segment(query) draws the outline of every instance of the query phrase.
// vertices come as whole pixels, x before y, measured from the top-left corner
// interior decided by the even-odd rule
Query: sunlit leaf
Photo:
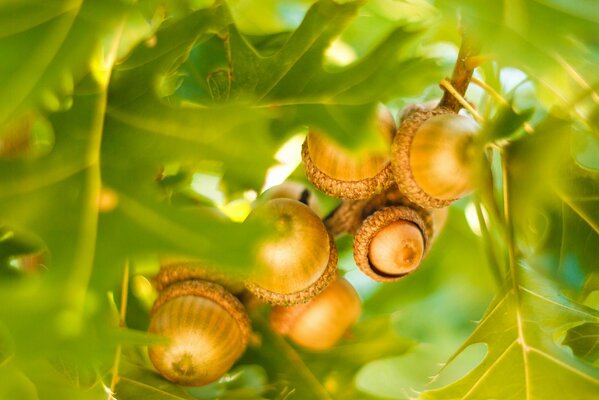
[[[535,398],[566,397],[592,398],[599,388],[599,372],[588,365],[571,357],[568,351],[555,338],[571,324],[586,321],[596,323],[599,319],[599,312],[572,304],[529,266],[518,267],[518,283],[511,282],[495,300],[474,332],[460,351],[475,343],[487,343],[489,349],[487,355],[480,365],[462,379],[443,388],[424,393],[423,398],[430,399],[453,398]]]

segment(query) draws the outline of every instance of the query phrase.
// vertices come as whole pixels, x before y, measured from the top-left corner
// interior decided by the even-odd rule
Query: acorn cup
[[[406,206],[393,206],[379,209],[365,219],[357,231],[354,238],[354,259],[361,271],[374,280],[385,282],[397,280],[418,268],[429,247],[432,228],[429,218],[425,219],[420,211]]]
[[[155,288],[160,292],[169,286],[175,283],[190,280],[204,280],[216,283],[222,286],[232,293],[237,294],[241,293],[245,287],[243,281],[236,278],[230,274],[226,274],[216,268],[212,268],[202,262],[177,256],[162,256],[160,259],[161,266],[159,272],[154,276],[153,281]]]
[[[260,299],[271,304],[288,305],[307,302],[323,290],[333,279],[337,270],[337,251],[333,240],[320,218],[306,205],[296,200],[277,198],[268,201],[256,207],[247,219],[261,219],[268,222],[274,231],[270,237],[259,244],[256,253],[256,264],[246,283],[246,288]]]
[[[313,298],[310,302],[289,307],[276,306],[272,309],[270,317],[271,326],[274,331],[288,338],[297,344],[307,349],[315,351],[321,351],[329,349],[335,345],[358,319],[361,311],[360,299],[354,288],[343,277],[337,277],[323,292]]]
[[[328,230],[335,236],[345,233],[355,235],[365,219],[376,211],[385,207],[398,206],[405,206],[413,209],[418,213],[425,223],[428,235],[432,238],[434,231],[433,226],[433,210],[426,210],[411,202],[397,190],[397,186],[394,185],[384,192],[377,195],[367,200],[348,200],[344,201],[331,213],[324,220]]]
[[[148,349],[150,360],[161,375],[172,382],[187,386],[201,386],[215,381],[228,371],[245,350],[250,334],[250,322],[246,312],[239,300],[220,285],[202,280],[186,280],[170,284],[160,294],[151,310],[149,332],[168,338],[168,343],[150,345]]]
[[[473,190],[472,166],[475,152],[475,136],[479,129],[478,125],[470,118],[457,114],[452,110],[440,107],[431,108],[430,103],[420,107],[412,106],[403,115],[391,148],[392,158],[392,168],[399,191],[411,201],[424,208],[438,208],[445,207]]]
[[[332,140],[320,133],[310,130],[302,147],[302,156],[306,175],[312,184],[322,192],[333,197],[345,199],[366,199],[384,190],[393,183],[393,176],[390,164],[389,150],[373,151],[363,155],[353,155]],[[390,148],[396,128],[392,115],[385,107],[381,106],[378,110],[377,119],[378,131],[384,141]]]

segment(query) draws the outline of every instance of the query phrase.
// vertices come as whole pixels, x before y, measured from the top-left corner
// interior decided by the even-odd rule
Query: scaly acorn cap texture
[[[279,198],[269,201],[253,210],[248,219],[257,218],[270,222],[276,233],[259,245],[256,254],[256,267],[246,282],[246,288],[263,301],[272,304],[289,305],[307,302],[327,287],[336,274],[338,257],[334,241],[321,220],[310,208],[301,202],[289,199]]]
[[[470,145],[477,127],[469,118],[456,114],[451,110],[437,107],[432,109],[428,106],[411,108],[403,117],[399,128],[392,145],[392,168],[399,191],[411,201],[424,208],[439,208],[447,206],[471,190],[471,182],[469,170]]]
[[[402,194],[398,190],[395,184],[385,191],[367,200],[345,200],[329,215],[324,220],[325,224],[330,233],[335,236],[345,233],[355,235],[364,220],[378,210],[385,207],[398,206],[407,206],[413,209],[418,213],[425,223],[426,231],[430,238],[433,236],[434,230],[432,210],[425,209],[411,202]]]
[[[148,347],[150,359],[157,370],[167,379],[178,384],[188,386],[201,386],[217,380],[228,371],[245,350],[250,336],[250,320],[240,301],[219,284],[198,280],[189,280],[172,284],[165,289],[156,300],[150,314],[151,319],[149,329],[150,333],[166,337],[169,341],[165,344],[153,344]]]
[[[289,307],[273,307],[270,317],[271,326],[275,332],[288,337],[294,342],[303,347],[315,351],[320,351],[328,349],[335,345],[345,333],[357,320],[361,312],[361,306],[359,296],[351,284],[341,277],[337,277],[325,290],[314,298],[310,302]]]
[[[330,234],[335,237],[345,233],[353,234],[359,227],[363,219],[362,216],[362,212],[368,200],[344,200],[328,215],[323,220]]]
[[[429,240],[426,224],[417,211],[409,207],[400,206],[396,207],[386,207],[378,210],[366,218],[356,233],[354,240],[354,259],[359,268],[368,276],[377,281],[385,282],[396,281],[415,269],[428,250]],[[395,273],[386,272],[373,264],[371,257],[372,244],[377,244],[377,254],[402,256],[401,263],[407,262],[405,271],[399,271]],[[396,234],[407,235],[404,248],[400,247],[403,241],[397,239]],[[386,264],[396,263],[396,256],[389,260],[384,260]]]
[[[433,222],[432,211],[421,207],[419,205],[412,202],[399,191],[396,185],[394,185],[383,193],[372,198],[366,202],[362,211],[362,221],[377,211],[384,208],[389,207],[403,206],[411,209],[417,213],[424,223],[425,231],[429,238],[433,236],[435,228]]]
[[[159,271],[155,276],[153,280],[155,287],[159,292],[174,283],[194,279],[204,280],[216,283],[223,286],[232,293],[237,294],[244,290],[244,285],[243,281],[236,279],[230,274],[225,274],[216,268],[212,268],[207,266],[201,262],[178,257],[169,256],[167,257],[161,257],[161,266]]]
[[[330,196],[343,199],[366,199],[390,186],[394,182],[388,153],[372,153],[364,155],[361,159],[357,156],[351,154],[327,137],[314,131],[310,131],[302,147],[302,157],[306,175],[312,184],[321,191]],[[384,107],[380,107],[378,113],[378,130],[383,138],[390,146],[396,128],[394,121],[389,111]]]

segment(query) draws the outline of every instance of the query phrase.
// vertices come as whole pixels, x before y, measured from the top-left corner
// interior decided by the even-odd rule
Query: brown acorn
[[[469,118],[455,113],[449,109],[438,107],[431,109],[427,106],[413,108],[405,114],[392,144],[392,168],[399,191],[411,201],[424,208],[443,208],[472,190],[473,180],[471,175],[475,144],[475,135],[479,129],[476,123]]]
[[[260,299],[269,303],[286,305],[306,302],[319,293],[331,282],[335,275],[337,267],[337,253],[334,241],[321,220],[311,209],[301,202],[289,199],[280,198],[267,201],[254,209],[247,219],[261,219],[274,229],[273,235],[259,245],[256,252],[256,264],[246,284],[247,288]]]
[[[417,269],[428,249],[432,227],[417,210],[406,206],[383,207],[366,218],[356,233],[354,239],[354,259],[359,268],[367,275],[376,281],[394,281]]]
[[[263,192],[258,198],[254,204],[256,206],[266,201],[277,198],[286,198],[299,201],[309,206],[316,214],[320,215],[321,209],[318,199],[307,186],[301,183],[292,181],[286,181],[278,185],[272,187]]]
[[[372,152],[362,155],[354,155],[324,135],[312,130],[308,134],[302,148],[302,156],[306,175],[312,184],[321,191],[330,196],[345,199],[366,199],[390,186],[393,182],[393,175],[391,169],[388,149],[377,152]],[[390,147],[395,131],[395,124],[389,111],[384,107],[380,107],[378,113],[378,131],[384,141]]]
[[[333,281],[324,291],[315,297],[308,303],[287,307],[278,306],[273,308],[270,318],[272,327],[275,332],[288,337],[297,344],[305,348],[316,351],[326,350],[334,346],[342,337],[345,333],[358,319],[361,311],[360,299],[354,288],[342,276]]]
[[[152,309],[149,332],[168,338],[168,343],[149,345],[149,357],[156,369],[167,379],[178,384],[188,386],[201,386],[217,380],[228,371],[245,350],[250,335],[250,321],[241,303],[231,294],[218,284],[199,280],[189,280],[171,284],[161,292]]]

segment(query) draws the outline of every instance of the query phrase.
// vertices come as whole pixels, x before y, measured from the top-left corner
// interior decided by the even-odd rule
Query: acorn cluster
[[[343,200],[339,207],[324,219],[332,235],[347,233],[354,235],[354,259],[359,268],[367,275],[376,281],[394,281],[415,270],[420,264],[442,227],[447,214],[446,207],[472,190],[471,174],[477,125],[471,119],[443,106],[429,103],[407,107],[399,120],[399,128],[396,128],[390,113],[382,106],[378,113],[378,131],[387,146],[386,151],[369,153],[352,158],[345,149],[315,131],[311,131],[304,142],[302,155],[306,174],[311,183],[323,193]]]
[[[152,309],[149,331],[169,340],[149,346],[150,360],[164,377],[178,384],[197,386],[212,382],[226,373],[245,351],[251,336],[251,325],[247,310],[249,304],[260,302],[270,304],[270,327],[306,350],[321,351],[333,347],[359,318],[361,307],[358,293],[337,271],[337,251],[334,238],[342,234],[354,234],[353,253],[356,264],[368,276],[377,281],[394,281],[417,269],[442,227],[447,214],[446,206],[471,190],[470,167],[477,126],[470,119],[438,106],[410,106],[402,115],[397,128],[389,111],[381,107],[378,114],[378,131],[387,145],[386,151],[354,155],[319,132],[310,131],[301,150],[307,177],[318,190],[343,201],[334,211],[321,220],[315,197],[301,184],[287,183],[266,191],[256,201],[248,219],[265,221],[273,230],[272,235],[257,246],[248,277],[236,280],[196,261],[164,258],[154,282],[159,294]]]

